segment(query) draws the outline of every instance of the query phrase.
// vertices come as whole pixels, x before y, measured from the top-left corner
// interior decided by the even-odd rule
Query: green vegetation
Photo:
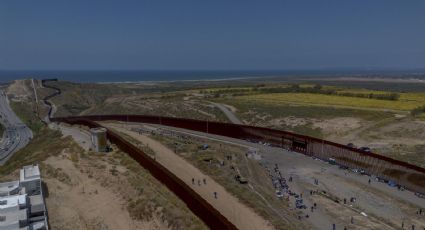
[[[66,149],[68,149],[72,152],[77,152],[82,151],[80,147],[74,142],[70,136],[63,138],[60,132],[51,130],[47,128],[42,128],[39,132],[39,134],[34,137],[28,145],[17,152],[8,160],[7,164],[0,166],[0,175],[6,175],[26,165],[37,163],[41,162],[46,159],[50,156],[55,156],[59,154]]]
[[[320,84],[332,87],[346,88],[358,90],[365,90],[363,89],[370,90],[378,91],[397,92],[413,92],[424,93],[424,83],[408,83],[392,82],[378,81],[380,82],[372,81],[363,81],[357,80],[353,81],[347,80],[309,80],[310,83],[315,84]]]
[[[267,86],[264,84],[260,84],[252,87],[234,87],[230,88],[206,89],[200,90],[199,93],[208,94],[213,94],[215,99],[221,96],[219,95],[243,96],[257,94],[289,93],[303,93],[318,94],[351,97],[367,98],[371,99],[386,100],[395,101],[400,98],[400,94],[393,92],[378,91],[364,90],[350,90],[327,86],[323,86],[319,84],[312,85],[306,84],[288,84],[271,86]]]
[[[424,106],[420,106],[415,108],[410,111],[412,112],[410,112],[412,116],[417,117],[422,117],[424,115],[425,111],[425,104]]]
[[[45,125],[42,122],[37,116],[30,104],[22,102],[13,102],[13,100],[10,104],[12,109],[17,115],[34,133],[36,135],[40,132]]]
[[[237,97],[238,100],[255,101],[259,103],[268,104],[272,104],[276,106],[291,104],[291,103],[295,104],[308,105],[345,107],[360,108],[380,110],[387,110],[408,111],[412,109],[417,107],[420,102],[415,100],[403,101],[399,100],[395,101],[384,100],[364,98],[343,97],[334,95],[327,95],[308,93],[276,93],[270,94],[253,95]]]
[[[355,97],[375,99],[384,100],[390,100],[394,101],[399,99],[400,95],[396,93],[385,93],[381,92],[377,93],[371,92],[362,93],[356,92],[339,91],[338,89],[329,87],[324,88],[321,84],[317,84],[313,86],[293,84],[285,87],[268,87],[270,88],[262,87],[257,87],[253,90],[262,93],[303,93],[318,94],[331,95],[351,97]]]

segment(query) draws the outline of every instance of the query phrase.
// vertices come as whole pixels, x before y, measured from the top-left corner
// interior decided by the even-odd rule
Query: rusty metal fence
[[[260,127],[233,124],[198,120],[157,116],[135,115],[92,115],[87,116],[56,118],[52,118],[52,121],[70,122],[76,119],[85,119],[93,121],[103,121],[112,120],[116,121],[137,122],[156,124],[181,128],[224,136],[241,139],[264,142],[304,154],[327,161],[331,158],[335,159],[336,164],[354,169],[364,170],[368,174],[377,176],[388,181],[392,181],[413,191],[425,194],[425,169],[418,166],[373,153],[363,151],[336,143],[320,139],[284,131]]]
[[[196,215],[211,229],[238,229],[212,206],[192,189],[184,182],[152,158],[135,146],[117,134],[108,129],[107,133],[108,139],[124,152],[125,152],[153,175],[158,180],[165,185],[187,205],[192,212]],[[87,126],[91,128],[98,127],[104,127],[97,123],[88,119],[74,118],[70,119],[64,118],[54,118],[51,120],[56,121],[65,122],[71,124],[75,124]]]

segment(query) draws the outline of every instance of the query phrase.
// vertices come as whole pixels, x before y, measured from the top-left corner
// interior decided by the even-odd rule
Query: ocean
[[[56,78],[60,80],[85,83],[90,82],[102,83],[103,82],[129,82],[152,81],[169,81],[192,80],[216,80],[248,78],[265,77],[277,77],[289,74],[289,72],[285,73],[277,71],[52,71],[0,71],[0,82],[8,82],[16,79],[33,78],[37,79]]]
[[[37,79],[56,78],[60,80],[85,83],[92,82],[100,83],[115,82],[130,82],[153,81],[171,81],[194,80],[220,80],[237,79],[260,78],[293,78],[301,76],[336,76],[365,73],[371,74],[384,73],[389,71],[367,71],[337,70],[291,71],[205,71],[185,71],[181,70],[177,71],[150,71],[146,70],[138,71],[115,71],[111,70],[107,71],[99,70],[101,71],[70,71],[56,70],[42,71],[38,70],[34,71],[8,70],[0,70],[0,82],[9,82],[16,79],[33,78]],[[398,71],[391,71],[391,73],[397,73]]]

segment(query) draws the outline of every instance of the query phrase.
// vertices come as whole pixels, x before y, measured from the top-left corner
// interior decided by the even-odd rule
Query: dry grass
[[[127,209],[132,217],[139,220],[148,220],[153,217],[154,214],[161,216],[162,221],[166,222],[171,229],[206,229],[206,226],[188,209],[184,203],[163,185],[158,181],[147,171],[140,166],[137,162],[130,158],[127,154],[120,151],[117,151],[112,154],[109,159],[112,164],[123,166],[128,170],[124,175],[132,189],[136,192],[137,196],[129,198],[128,201]]]
[[[409,111],[425,103],[425,95],[421,94],[401,94],[400,100],[394,101],[373,99],[332,95],[328,95],[305,93],[277,93],[275,94],[266,94],[242,96],[235,98],[238,100],[253,101],[257,103],[272,104],[276,106],[282,105],[295,104],[308,105],[345,107],[360,108],[382,110],[386,110]]]
[[[40,129],[39,135],[35,136],[31,142],[28,145],[17,152],[8,160],[7,164],[0,167],[0,176],[7,174],[13,171],[26,165],[42,162],[50,156],[55,156],[61,153],[62,151],[79,152],[84,151],[72,140],[73,139],[69,136],[64,139],[59,131],[54,131],[46,128]]]

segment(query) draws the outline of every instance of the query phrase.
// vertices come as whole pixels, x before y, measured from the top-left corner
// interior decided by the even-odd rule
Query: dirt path
[[[235,124],[243,124],[236,115],[223,104],[211,102],[211,104],[212,104],[223,112],[230,121]]]
[[[234,224],[240,229],[273,229],[273,227],[265,220],[248,207],[240,202],[240,201],[229,193],[220,185],[211,178],[189,163],[159,142],[148,137],[126,129],[119,125],[113,124],[105,124],[107,127],[112,128],[120,132],[124,133],[137,140],[149,146],[156,154],[156,160],[189,185],[207,201],[212,205]],[[205,177],[207,183],[205,186],[202,181]],[[217,191],[217,200],[212,194]],[[195,178],[195,184],[192,184],[192,178]],[[201,185],[198,185],[198,180],[201,181]]]

